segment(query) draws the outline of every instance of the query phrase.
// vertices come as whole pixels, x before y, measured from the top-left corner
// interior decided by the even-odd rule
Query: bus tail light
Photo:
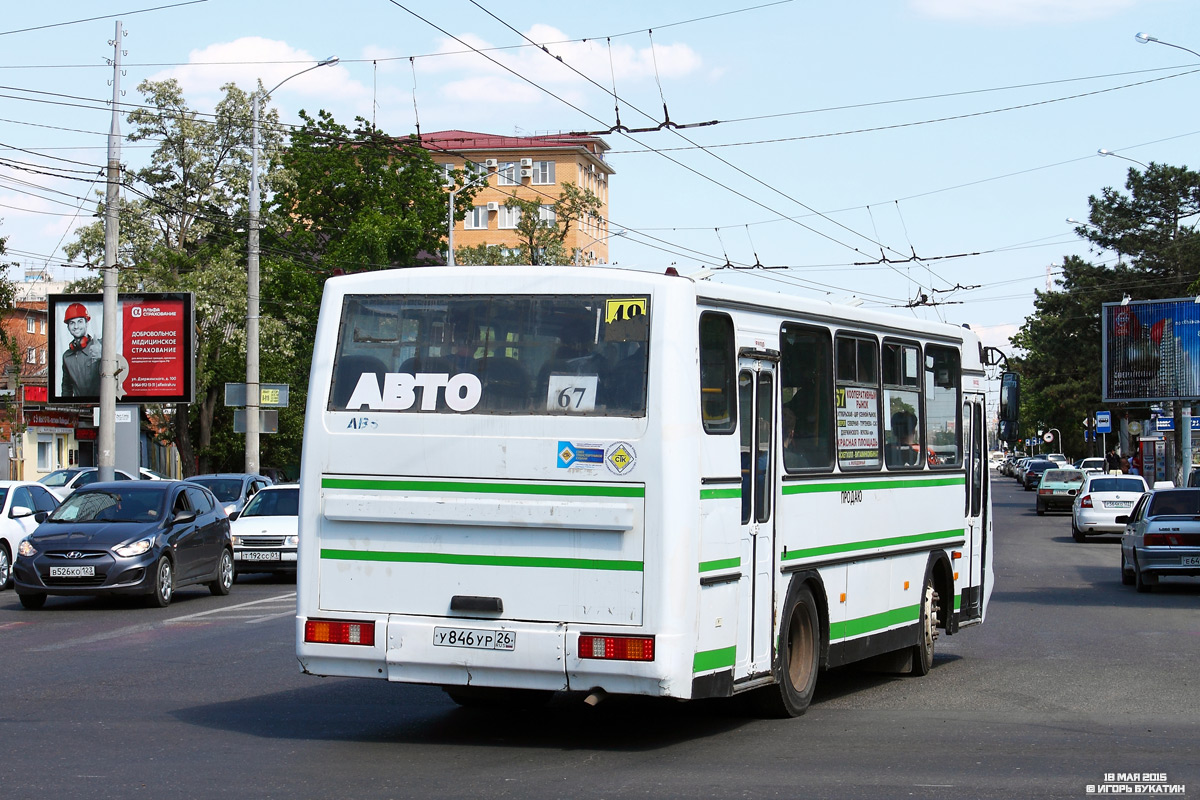
[[[1093,503],[1092,499],[1090,495],[1084,495],[1080,500],[1080,508],[1086,508],[1090,509],[1093,508]]]
[[[590,659],[634,661],[654,661],[654,637],[637,637],[586,635],[579,635],[578,654],[580,658]]]
[[[374,646],[374,622],[309,619],[305,623],[305,642],[318,643]]]

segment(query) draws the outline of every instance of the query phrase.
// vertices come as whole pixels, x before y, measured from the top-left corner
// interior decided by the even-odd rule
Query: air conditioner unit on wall
[[[493,159],[486,159],[485,163],[485,167],[490,168],[494,168],[498,167],[498,163],[497,159],[491,158]]]
[[[520,162],[521,167],[532,167],[533,163],[531,158],[522,158]]]
[[[521,178],[531,178],[534,171],[530,168],[522,168],[521,171]]]
[[[499,203],[495,201],[487,202],[487,210],[490,212],[498,212],[499,208]]]

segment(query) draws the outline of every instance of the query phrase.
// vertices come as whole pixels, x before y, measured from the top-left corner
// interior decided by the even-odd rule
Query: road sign
[[[260,408],[278,408],[287,407],[289,403],[289,385],[260,383],[260,400],[259,404]],[[245,407],[247,398],[246,391],[247,383],[225,383],[225,407]]]
[[[260,427],[260,433],[265,434],[278,433],[278,411],[273,409],[269,410],[263,409],[259,409]],[[233,428],[235,433],[246,433],[246,409],[238,408],[234,410]]]
[[[1102,434],[1108,434],[1112,433],[1111,422],[1111,412],[1106,410],[1104,411],[1097,411],[1095,416],[1096,426],[1096,432]]]
[[[1051,443],[1054,439],[1053,433],[1047,432],[1041,437],[1045,443]]]

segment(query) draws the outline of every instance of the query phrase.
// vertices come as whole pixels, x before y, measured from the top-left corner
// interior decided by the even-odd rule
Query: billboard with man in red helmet
[[[189,293],[141,293],[119,295],[116,321],[117,401],[128,403],[192,402],[194,398],[194,335],[193,296]],[[49,295],[47,304],[51,322],[48,342],[51,354],[48,363],[49,403],[98,403],[100,399],[103,305],[102,294],[86,295]]]

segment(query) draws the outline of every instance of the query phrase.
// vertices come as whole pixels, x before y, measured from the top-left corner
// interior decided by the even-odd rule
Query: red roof
[[[609,148],[605,142],[599,137],[566,133],[532,136],[511,136],[456,130],[448,130],[422,134],[419,141],[427,149],[437,151],[497,150],[504,149],[539,149],[554,148],[567,149],[584,148],[594,153],[601,153]]]

